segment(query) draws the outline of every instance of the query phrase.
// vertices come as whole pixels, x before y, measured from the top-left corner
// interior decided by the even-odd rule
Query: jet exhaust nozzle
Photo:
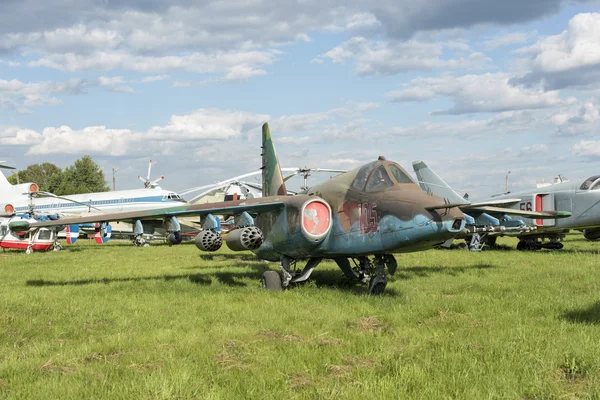
[[[226,243],[229,249],[235,251],[256,250],[262,245],[264,236],[261,230],[255,226],[243,227],[245,228],[236,229],[228,233],[226,239]]]
[[[213,252],[219,250],[222,245],[223,241],[222,237],[220,233],[209,230],[204,230],[197,235],[195,239],[195,244],[198,249],[202,251],[206,251]]]

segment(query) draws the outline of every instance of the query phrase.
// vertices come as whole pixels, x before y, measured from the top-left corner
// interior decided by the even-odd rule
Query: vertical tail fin
[[[8,181],[4,174],[1,171],[0,174],[0,193],[4,193],[7,189],[11,188],[12,186]]]
[[[425,191],[431,193],[436,196],[448,199],[450,203],[469,204],[469,201],[466,200],[457,193],[442,179],[422,161],[413,161],[413,168],[417,176],[420,187]]]
[[[271,135],[268,123],[264,123],[262,127],[262,178],[263,186],[262,193],[263,197],[282,195],[287,195],[287,191],[276,153],[274,145],[272,141]]]

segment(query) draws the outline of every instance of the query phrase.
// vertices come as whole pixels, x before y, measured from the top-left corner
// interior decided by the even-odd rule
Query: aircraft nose
[[[448,233],[454,235],[460,232],[464,229],[466,224],[464,215],[461,210],[456,207],[432,210],[430,216],[432,224],[430,225],[435,233]]]

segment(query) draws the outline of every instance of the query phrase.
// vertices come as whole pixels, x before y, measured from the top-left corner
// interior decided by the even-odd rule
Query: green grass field
[[[322,263],[308,283],[279,293],[261,290],[259,280],[264,270],[277,265],[260,262],[250,253],[233,253],[223,249],[215,254],[201,253],[191,244],[134,248],[124,242],[100,246],[81,241],[61,252],[29,255],[16,252],[0,253],[0,398],[87,399],[186,399],[193,398],[226,399],[383,398],[464,399],[497,398],[600,398],[600,270],[598,262],[600,243],[586,242],[581,235],[569,235],[562,251],[519,252],[505,248],[474,253],[458,250],[436,250],[398,256],[399,268],[382,297],[369,297],[364,287],[349,283],[333,263]],[[502,245],[516,246],[515,239],[500,239]]]

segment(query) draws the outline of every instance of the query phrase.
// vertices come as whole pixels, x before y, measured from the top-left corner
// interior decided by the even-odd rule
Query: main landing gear
[[[517,245],[517,250],[526,251],[538,251],[542,249],[559,250],[565,246],[559,241],[565,236],[554,236],[549,238],[549,241],[547,242],[540,241],[538,237],[534,237],[528,238],[526,237],[521,239]]]
[[[374,255],[372,262],[366,255],[352,259],[354,266],[351,266],[348,258],[335,258],[336,262],[346,277],[353,280],[357,280],[368,285],[369,294],[376,295],[383,293],[388,281],[388,273],[393,276],[397,268],[397,262],[392,254]]]
[[[144,239],[142,235],[137,235],[133,238],[132,243],[137,247],[150,247],[150,242]]]
[[[302,271],[296,268],[296,264],[297,260],[284,256],[280,260],[280,269],[283,271],[281,275],[275,271],[265,271],[261,280],[263,288],[271,290],[280,290],[283,288],[287,287],[292,283],[298,283],[306,281],[310,276],[317,265],[321,262],[322,258],[310,258]]]
[[[367,285],[369,294],[378,295],[383,293],[387,285],[388,279],[388,274],[393,276],[397,268],[397,262],[392,254],[384,254],[382,255],[375,255],[372,260],[365,256],[358,257],[352,259],[354,266],[351,266],[348,258],[342,257],[334,259],[346,277],[353,280],[357,280]],[[281,274],[275,271],[265,271],[261,279],[262,287],[271,290],[280,290],[287,287],[291,284],[306,281],[310,276],[317,265],[321,262],[322,258],[313,258],[309,259],[305,266],[301,271],[296,268],[296,260],[286,257],[282,257],[280,264]]]

